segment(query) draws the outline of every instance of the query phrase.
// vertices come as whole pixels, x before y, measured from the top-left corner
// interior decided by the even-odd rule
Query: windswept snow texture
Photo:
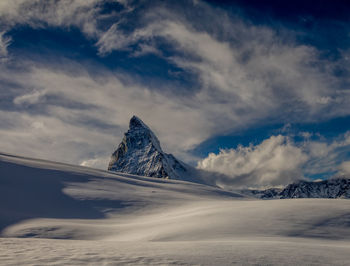
[[[75,166],[0,154],[0,265],[107,265],[134,264],[165,265],[173,264],[180,265],[195,264],[210,265],[348,265],[350,258],[350,201],[346,199],[291,199],[266,201],[249,198],[233,192],[229,192],[203,185],[182,181],[152,178],[110,172]]]
[[[119,145],[117,149],[113,154],[107,170],[144,176],[160,178],[166,178],[182,180],[188,180],[186,176],[190,175],[190,171],[187,171],[188,166],[176,159],[173,155],[164,153],[162,150],[158,139],[148,126],[144,124],[142,120],[135,116],[133,116],[130,121],[129,129],[126,133],[122,141]]]

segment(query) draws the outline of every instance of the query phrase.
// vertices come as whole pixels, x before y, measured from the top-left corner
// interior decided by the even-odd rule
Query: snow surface
[[[229,192],[208,186],[182,181],[150,178],[110,172],[75,166],[25,158],[0,153],[0,265],[94,265],[143,264],[160,265],[175,264],[228,265],[232,264],[249,265],[348,265],[350,258],[350,201],[345,199],[287,199],[266,201],[249,198],[233,192]]]

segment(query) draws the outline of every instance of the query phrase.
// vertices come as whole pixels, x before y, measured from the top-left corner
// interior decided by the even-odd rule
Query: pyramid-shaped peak
[[[152,131],[141,119],[134,115],[130,120],[129,130],[125,133],[122,141],[112,155],[108,168],[108,170],[133,174],[152,177],[163,178],[181,179],[187,170],[185,164],[176,159],[173,155],[164,153],[156,136]]]
[[[129,127],[131,130],[136,129],[142,128],[150,130],[148,126],[138,117],[134,115],[133,115],[131,119],[130,120]]]

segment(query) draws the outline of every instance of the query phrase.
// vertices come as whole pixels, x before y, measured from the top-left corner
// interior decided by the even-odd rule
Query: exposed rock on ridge
[[[251,190],[245,191],[245,194],[249,194],[255,197],[265,199],[269,199],[278,198],[282,199],[293,198],[350,198],[350,179],[346,178],[334,178],[317,182],[313,182],[301,181],[287,185],[284,189],[272,188],[265,190]]]
[[[177,179],[183,180],[188,168],[185,164],[175,158],[173,155],[164,153],[161,148],[159,141],[155,135],[147,125],[142,120],[135,116],[130,119],[129,130],[126,132],[122,141],[119,145],[117,149],[112,155],[108,168],[108,170],[121,172],[151,177]]]

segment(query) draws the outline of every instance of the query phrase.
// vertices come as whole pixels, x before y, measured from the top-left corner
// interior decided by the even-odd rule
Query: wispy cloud
[[[346,132],[345,134],[340,135],[337,139],[330,141],[323,139],[316,141],[312,141],[308,140],[304,142],[302,148],[307,153],[309,158],[306,164],[304,165],[303,170],[305,174],[310,176],[314,175],[318,175],[328,177],[335,175],[342,175],[346,173],[346,166],[342,164],[347,160],[347,155],[350,148],[350,132]]]
[[[127,128],[130,117],[135,113],[143,118],[156,132],[164,145],[165,149],[180,154],[207,138],[206,122],[200,113],[200,109],[186,105],[181,99],[170,98],[165,94],[159,93],[137,83],[125,83],[114,73],[106,70],[102,76],[97,75],[91,76],[84,70],[84,66],[70,62],[75,66],[69,67],[69,61],[65,61],[64,68],[69,71],[60,71],[31,65],[22,72],[16,70],[14,71],[3,66],[0,76],[1,80],[12,80],[11,86],[16,88],[16,95],[13,95],[14,110],[2,112],[3,125],[12,124],[2,129],[2,149],[12,153],[31,154],[33,145],[37,145],[36,155],[45,158],[68,161],[77,163],[101,155],[105,157],[111,153],[122,137],[123,133]],[[68,151],[66,155],[60,153],[52,145],[61,145],[60,151],[64,147]],[[80,143],[79,147],[68,144],[72,142]],[[72,68],[80,69],[73,73]],[[14,145],[10,143],[23,143],[20,145]],[[39,141],[46,138],[47,142]],[[42,150],[38,147],[47,147]],[[124,76],[122,80],[128,79]],[[27,149],[22,147],[32,147]],[[189,125],[188,121],[192,121]]]
[[[288,117],[290,121],[303,121],[328,118],[333,116],[349,114],[349,92],[343,88],[343,78],[336,77],[335,68],[345,67],[343,59],[336,62],[321,59],[320,52],[315,47],[298,43],[297,38],[297,33],[284,28],[273,29],[266,26],[257,26],[248,23],[238,17],[228,17],[224,11],[211,8],[203,3],[198,8],[210,18],[214,18],[211,22],[211,27],[205,28],[184,15],[162,8],[154,9],[152,15],[145,15],[143,26],[135,29],[131,32],[125,32],[119,29],[118,23],[112,25],[107,32],[103,34],[97,43],[100,53],[104,54],[117,50],[128,50],[137,54],[142,51],[144,46],[153,48],[139,53],[157,53],[160,57],[163,51],[157,46],[165,42],[177,51],[169,56],[163,55],[165,59],[179,67],[197,75],[201,89],[196,96],[196,101],[207,106],[209,117],[214,119],[228,130],[233,130],[228,124],[241,126],[268,117],[279,119]],[[218,115],[218,109],[222,110],[222,116]],[[220,29],[214,33],[211,28]],[[219,117],[225,117],[223,122]]]
[[[11,42],[11,38],[5,36],[5,32],[0,32],[0,63],[3,62],[5,62],[8,58],[8,51],[7,49]]]
[[[2,27],[9,29],[14,26],[19,25],[28,25],[35,28],[43,28],[47,26],[69,27],[74,26],[79,27],[86,34],[94,36],[97,32],[96,21],[97,14],[101,11],[98,4],[101,1],[93,0],[82,0],[64,1],[24,0],[15,0],[13,1],[1,1],[0,6],[0,14]]]
[[[339,169],[339,173],[343,175],[347,175],[346,176],[350,175],[350,161],[344,161],[344,162],[340,164]]]
[[[115,22],[121,20],[123,15],[133,11],[134,7],[126,0],[73,0],[69,1],[63,0],[54,1],[38,0],[14,0],[12,1],[1,1],[0,6],[0,27],[7,31],[16,26],[21,25],[29,26],[33,28],[60,27],[67,28],[75,27],[80,29],[87,37],[94,39],[100,38],[104,33],[109,21]],[[118,10],[113,9],[107,10],[103,7],[106,3],[117,4],[123,7]]]

